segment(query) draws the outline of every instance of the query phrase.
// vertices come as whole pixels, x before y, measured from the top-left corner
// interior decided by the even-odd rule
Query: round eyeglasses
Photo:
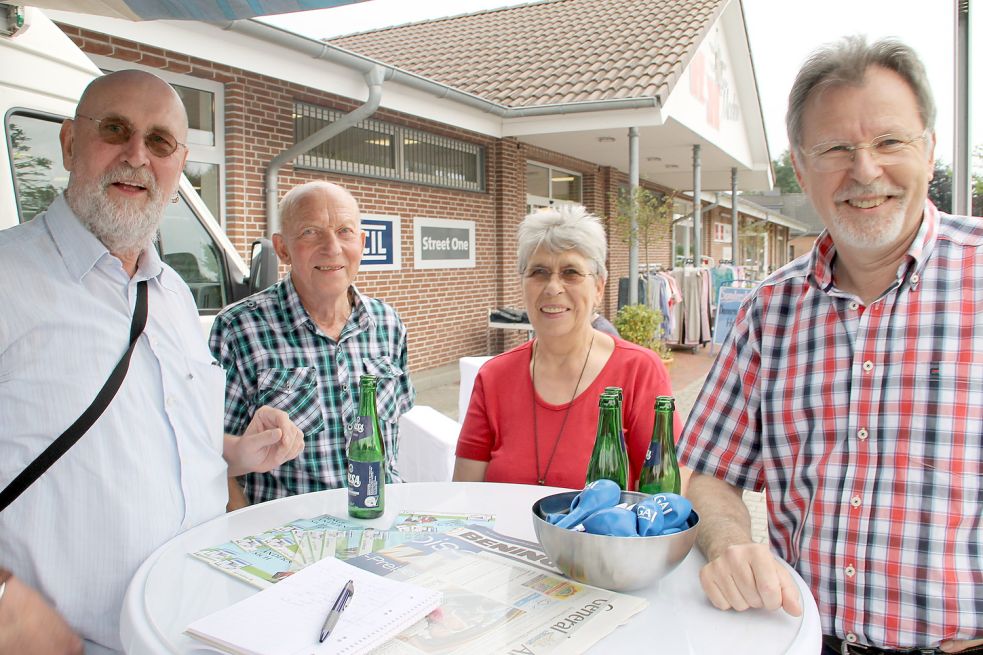
[[[545,285],[549,283],[554,275],[557,275],[562,285],[566,287],[573,287],[582,284],[588,276],[595,275],[592,273],[586,273],[572,267],[567,267],[555,272],[548,268],[538,266],[534,266],[526,269],[523,275],[525,280],[538,285]]]
[[[82,118],[92,121],[96,124],[99,138],[105,143],[112,145],[121,145],[129,142],[136,130],[128,122],[121,118],[112,116],[100,119],[76,113],[76,118]],[[179,146],[187,148],[186,144],[180,143],[170,133],[157,129],[153,129],[143,134],[143,142],[150,153],[159,158],[165,158],[174,153]]]
[[[807,151],[814,168],[820,172],[834,172],[848,169],[853,165],[858,151],[867,150],[873,159],[882,166],[896,165],[905,161],[913,144],[928,137],[928,131],[913,137],[890,134],[878,136],[868,143],[852,144],[840,142],[829,142],[820,144]]]

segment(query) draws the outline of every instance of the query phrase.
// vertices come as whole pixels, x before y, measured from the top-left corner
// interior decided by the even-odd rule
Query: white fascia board
[[[560,113],[548,115],[505,118],[502,130],[502,136],[523,136],[599,130],[607,130],[634,127],[662,126],[663,122],[663,113],[658,107],[647,108],[612,110],[578,113]]]
[[[148,21],[134,22],[92,15],[50,10],[45,12],[55,21],[126,39],[165,50],[179,53],[361,101],[368,97],[368,89],[361,73],[346,67],[214,25],[195,21]],[[502,120],[497,116],[393,82],[383,84],[382,107],[494,137],[501,137]]]
[[[706,37],[674,86],[665,106],[666,115],[688,128],[707,142],[712,143],[746,169],[755,170],[769,166],[767,142],[762,122],[760,106],[755,88],[746,34],[740,14],[740,2],[731,2],[716,23],[707,33]],[[711,107],[712,93],[717,94],[717,107]],[[735,110],[739,112],[739,118],[732,116]]]

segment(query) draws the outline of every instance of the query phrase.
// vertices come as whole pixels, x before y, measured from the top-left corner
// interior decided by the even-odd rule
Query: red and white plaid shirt
[[[922,224],[891,287],[865,309],[858,298],[835,288],[831,271],[836,249],[824,231],[810,255],[796,260],[773,274],[747,299],[688,420],[680,446],[683,463],[741,488],[767,489],[771,547],[801,574],[817,598],[824,633],[866,644],[895,649],[936,646],[941,640],[983,637],[983,295],[983,219],[947,216],[927,202]]]

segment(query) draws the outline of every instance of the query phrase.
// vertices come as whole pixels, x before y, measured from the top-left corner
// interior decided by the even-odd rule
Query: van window
[[[218,312],[226,303],[225,270],[218,246],[207,232],[182,196],[178,203],[168,203],[159,233],[158,249],[164,262],[168,263],[184,280],[190,287],[199,311]]]
[[[13,112],[7,116],[6,125],[9,148],[11,153],[20,223],[29,221],[42,211],[68,186],[68,172],[62,167],[61,150],[58,136],[62,118]],[[160,228],[157,247],[162,259],[178,272],[192,290],[199,311],[207,313],[219,311],[227,302],[227,276],[220,249],[184,197],[180,195],[178,203],[168,203]]]
[[[39,117],[13,113],[8,116],[7,125],[8,142],[14,170],[15,188],[20,222],[29,221],[42,211],[68,186],[68,172],[63,168],[59,135],[61,119]]]

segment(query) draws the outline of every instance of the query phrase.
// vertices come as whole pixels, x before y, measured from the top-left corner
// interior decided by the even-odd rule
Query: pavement
[[[711,349],[707,346],[688,350],[673,350],[673,362],[668,367],[676,402],[677,411],[684,422],[692,409],[714,360],[714,355],[709,354]],[[430,406],[454,420],[458,420],[459,365],[455,363],[411,375],[417,390],[416,404]],[[763,493],[745,492],[744,499],[751,515],[753,540],[763,543],[767,538],[765,499]]]

